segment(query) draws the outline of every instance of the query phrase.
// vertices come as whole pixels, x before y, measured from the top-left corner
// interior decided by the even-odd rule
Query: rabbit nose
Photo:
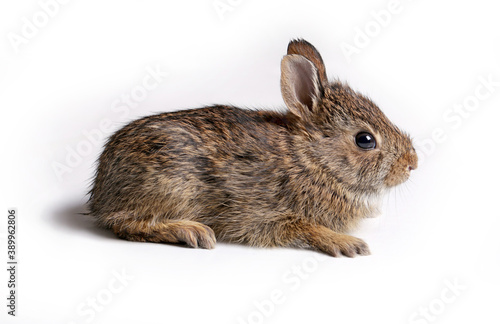
[[[411,152],[413,153],[409,156],[408,166],[408,170],[411,171],[417,169],[418,165],[418,158],[416,153],[415,152]]]

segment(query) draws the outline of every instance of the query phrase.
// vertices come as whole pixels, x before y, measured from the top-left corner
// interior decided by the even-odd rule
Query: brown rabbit
[[[371,100],[338,81],[329,82],[321,56],[313,46],[303,39],[289,42],[288,51],[281,63],[281,91],[288,110],[283,112],[244,109],[228,106],[217,106],[160,114],[133,121],[110,137],[100,158],[90,198],[90,209],[100,225],[109,228],[121,238],[134,241],[185,243],[192,247],[213,248],[217,239],[263,247],[276,246],[310,248],[335,256],[369,255],[369,248],[363,240],[344,234],[355,226],[359,220],[372,214],[377,208],[376,199],[389,188],[406,181],[411,171],[417,167],[417,157],[410,138],[393,125]]]

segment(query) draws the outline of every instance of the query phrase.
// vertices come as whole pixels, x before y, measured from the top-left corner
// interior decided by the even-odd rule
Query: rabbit
[[[363,219],[377,212],[379,199],[388,189],[406,181],[419,162],[409,136],[394,125],[370,99],[337,80],[332,82],[328,80],[322,58],[314,46],[302,39],[291,40],[281,63],[281,93],[287,108],[283,111],[255,110],[222,105],[159,114],[132,121],[109,138],[99,159],[89,198],[90,213],[94,216],[98,225],[111,230],[121,239],[144,242],[180,243],[195,248],[213,249],[217,240],[259,247],[283,247],[312,249],[335,257],[371,254],[364,240],[346,234]]]

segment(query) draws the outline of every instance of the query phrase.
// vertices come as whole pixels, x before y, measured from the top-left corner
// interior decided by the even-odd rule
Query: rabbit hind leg
[[[164,219],[155,223],[145,220],[138,220],[126,219],[111,226],[112,231],[120,238],[132,241],[144,242],[167,243],[184,243],[193,248],[200,248],[211,249],[215,247],[216,240],[214,232],[211,228],[199,222],[188,220],[180,220]]]

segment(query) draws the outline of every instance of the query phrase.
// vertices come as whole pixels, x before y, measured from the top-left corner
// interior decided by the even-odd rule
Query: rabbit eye
[[[374,149],[376,147],[376,143],[375,139],[373,135],[367,132],[361,132],[356,135],[356,143],[360,148],[368,150],[370,149]]]

